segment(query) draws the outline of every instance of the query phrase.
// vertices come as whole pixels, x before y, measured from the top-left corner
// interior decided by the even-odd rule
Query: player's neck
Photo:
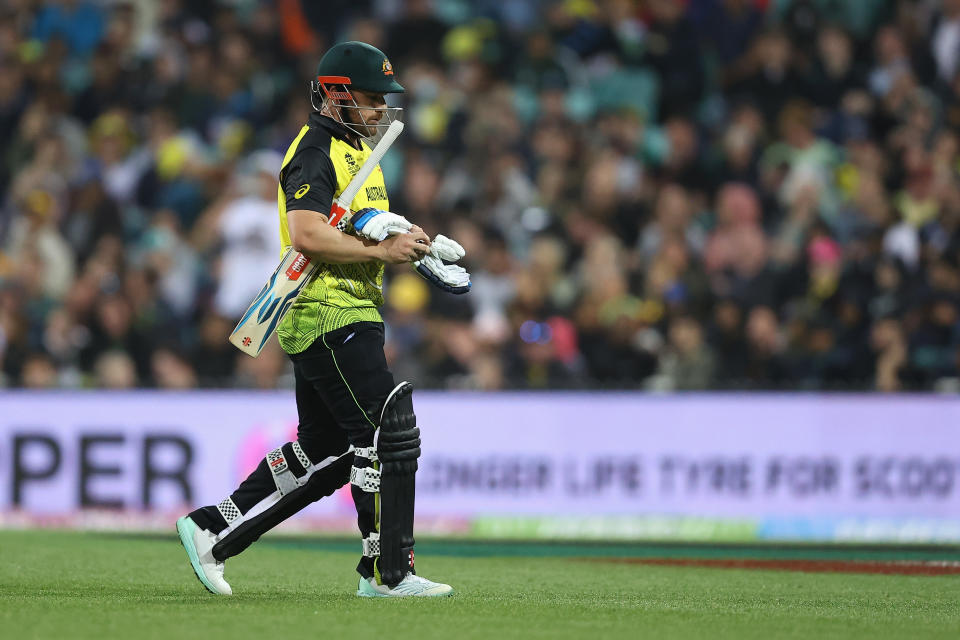
[[[350,145],[356,149],[362,151],[363,148],[360,140],[360,136],[356,133],[348,126],[343,122],[342,118],[337,118],[333,116],[329,108],[325,106],[324,108],[320,110],[320,114],[329,118],[341,126],[345,136]]]

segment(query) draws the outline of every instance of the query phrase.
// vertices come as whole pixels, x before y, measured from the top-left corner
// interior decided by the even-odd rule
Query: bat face
[[[306,256],[291,249],[286,252],[282,261],[241,318],[228,340],[244,353],[256,357],[302,289],[310,279],[317,265]]]

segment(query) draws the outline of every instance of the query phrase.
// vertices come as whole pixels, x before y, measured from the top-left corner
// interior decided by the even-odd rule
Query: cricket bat
[[[228,340],[246,354],[256,358],[301,291],[314,275],[318,265],[306,255],[288,248],[278,266],[241,318]],[[365,182],[403,129],[404,123],[396,119],[390,125],[363,165],[331,207],[328,222],[331,226],[339,226],[342,230],[352,215],[350,205]]]

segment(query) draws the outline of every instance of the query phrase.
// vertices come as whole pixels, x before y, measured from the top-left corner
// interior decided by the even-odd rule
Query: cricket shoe
[[[215,559],[212,554],[213,547],[216,542],[216,536],[212,533],[200,528],[188,515],[178,519],[176,524],[181,544],[186,551],[193,569],[198,579],[210,592],[220,595],[232,595],[232,590],[230,586],[224,579],[224,563]]]
[[[454,591],[450,585],[431,581],[412,573],[407,573],[406,577],[393,588],[378,584],[374,578],[367,579],[360,577],[357,595],[363,597],[439,597],[452,595]]]

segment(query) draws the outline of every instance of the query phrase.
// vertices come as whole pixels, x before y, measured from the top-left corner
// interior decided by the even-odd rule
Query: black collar
[[[332,118],[317,111],[313,111],[309,117],[309,125],[321,128],[328,132],[333,136],[345,142],[355,148],[354,138],[356,136],[343,125]]]

